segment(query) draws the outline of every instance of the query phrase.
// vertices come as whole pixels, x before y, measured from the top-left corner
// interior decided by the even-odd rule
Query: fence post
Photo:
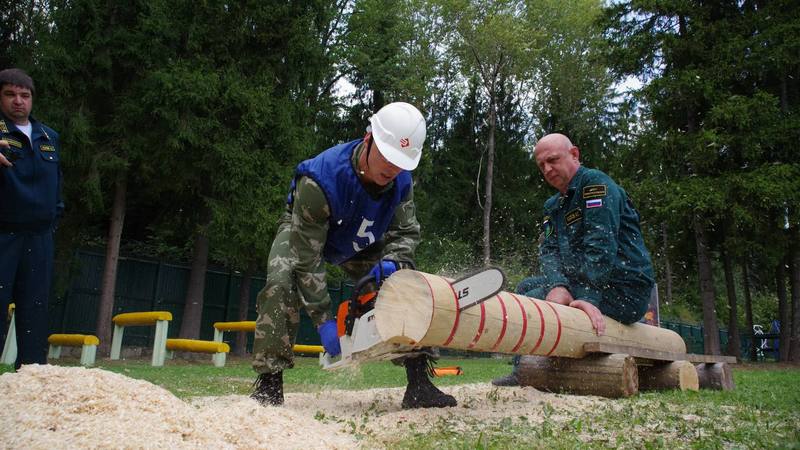
[[[152,290],[151,299],[151,310],[153,311],[157,310],[156,308],[158,301],[158,296],[160,293],[160,282],[162,274],[162,263],[159,259],[156,269],[156,274]]]
[[[227,279],[225,295],[225,302],[223,318],[224,321],[230,321],[229,315],[231,295],[232,279],[234,270],[229,268],[228,279]]]
[[[160,281],[162,277],[163,267],[162,261],[159,258],[156,269],[156,274],[152,291],[151,305],[150,310],[153,311],[159,310],[162,308],[157,308],[158,304],[158,297],[160,294]],[[156,335],[155,330],[151,329],[148,333],[148,339],[156,339]],[[153,328],[152,326],[147,328]]]

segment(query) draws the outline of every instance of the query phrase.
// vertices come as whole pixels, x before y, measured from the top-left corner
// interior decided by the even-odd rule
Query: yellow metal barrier
[[[94,365],[96,354],[97,345],[99,345],[99,340],[95,335],[72,334],[53,334],[48,337],[49,349],[48,358],[53,359],[60,359],[61,346],[82,347],[81,356],[81,364],[85,366],[90,366]]]
[[[172,319],[172,314],[167,311],[150,311],[148,312],[135,312],[118,314],[112,318],[114,325],[114,331],[112,339],[111,360],[117,360],[120,358],[121,348],[124,331],[125,326],[156,326],[152,359],[151,366],[163,366],[166,352],[166,344],[168,329],[168,324]]]

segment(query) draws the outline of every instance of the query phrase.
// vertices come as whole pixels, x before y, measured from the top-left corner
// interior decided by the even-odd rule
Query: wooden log
[[[628,397],[637,393],[639,384],[637,369],[634,358],[621,354],[591,355],[581,359],[534,356],[526,356],[522,357],[516,373],[521,386],[531,386],[537,389],[552,392],[561,392],[582,395],[595,395],[612,398]]]
[[[735,364],[737,361],[735,357],[719,355],[689,354],[683,353],[674,353],[654,350],[645,348],[619,345],[597,342],[591,342],[584,345],[584,350],[590,353],[621,353],[628,354],[639,359],[645,359],[659,361],[688,361],[694,363],[710,363],[723,362]]]
[[[735,388],[735,384],[733,379],[731,367],[726,363],[702,363],[696,365],[700,388],[704,389],[725,390],[731,390]]]
[[[554,303],[507,292],[503,292],[479,304],[459,312],[457,295],[446,278],[412,270],[402,270],[395,273],[384,282],[377,296],[374,319],[380,339],[395,351],[404,351],[416,347],[429,346],[465,350],[514,354],[583,358],[588,354],[583,345],[593,342],[652,349],[656,351],[682,354],[686,352],[685,342],[673,331],[639,323],[625,325],[606,317],[606,333],[600,337],[596,335],[588,317],[583,311]]]
[[[699,387],[698,374],[693,364],[688,361],[675,361],[668,363],[662,363],[649,366],[643,365],[638,365],[639,381],[639,389],[643,391],[646,390],[662,390],[669,389],[692,390],[697,391]]]

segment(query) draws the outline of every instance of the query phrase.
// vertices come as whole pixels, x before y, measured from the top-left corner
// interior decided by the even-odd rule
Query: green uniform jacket
[[[608,313],[619,308],[634,309],[643,314],[649,300],[649,293],[654,283],[652,264],[640,230],[639,215],[625,191],[602,171],[580,167],[571,181],[565,194],[556,194],[545,202],[543,224],[544,239],[540,247],[540,260],[547,290],[560,286],[566,287],[575,299],[585,300],[595,305],[605,314],[615,316]]]

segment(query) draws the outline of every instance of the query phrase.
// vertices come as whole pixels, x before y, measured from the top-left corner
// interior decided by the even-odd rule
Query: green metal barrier
[[[119,261],[113,315],[125,312],[161,310],[171,312],[174,318],[169,327],[169,338],[177,337],[181,326],[186,289],[190,268],[186,266],[137,258],[121,257]],[[96,334],[96,324],[104,259],[104,254],[87,251],[78,251],[75,255],[76,269],[70,276],[65,293],[50,301],[50,333],[61,333]],[[213,322],[239,321],[239,290],[243,275],[239,272],[210,269],[206,275],[200,339],[213,340]],[[319,337],[308,316],[302,311],[297,344],[316,345],[320,343]],[[126,345],[146,347],[153,337],[152,327],[135,327],[126,332]],[[339,304],[352,294],[352,283],[332,283],[329,287],[331,298],[331,310],[334,314]],[[251,281],[250,293],[246,320],[256,320],[256,298],[265,283],[264,276],[254,276]],[[247,347],[252,350],[253,335],[249,332]],[[235,334],[230,333],[231,340],[235,339]]]

